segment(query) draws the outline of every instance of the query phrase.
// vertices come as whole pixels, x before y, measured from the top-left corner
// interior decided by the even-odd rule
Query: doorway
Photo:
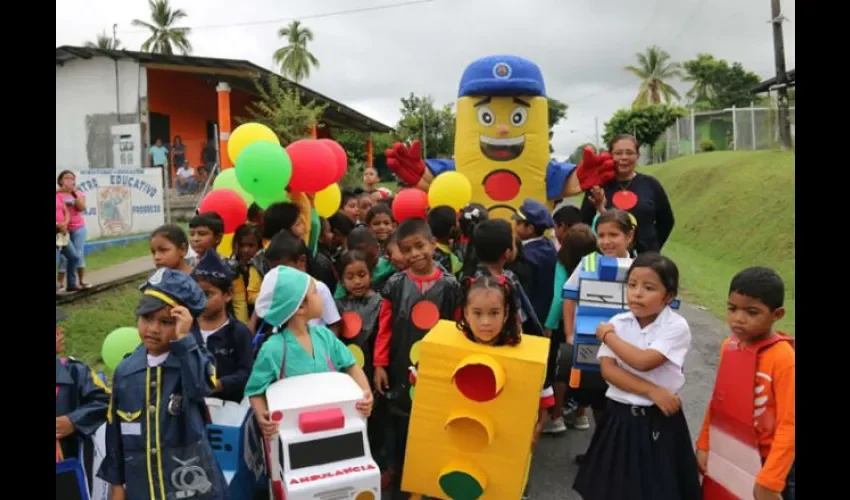
[[[163,143],[166,147],[170,147],[170,119],[169,115],[162,114],[154,112],[150,112],[149,116],[150,126],[150,134],[151,146],[154,145],[157,139],[161,139]]]

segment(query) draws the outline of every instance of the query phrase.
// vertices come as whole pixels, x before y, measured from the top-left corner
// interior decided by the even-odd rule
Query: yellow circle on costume
[[[279,145],[280,143],[276,134],[268,127],[259,123],[252,122],[243,124],[239,126],[231,133],[227,143],[227,152],[232,162],[236,164],[239,153],[247,146],[252,143],[258,141],[264,141],[273,142]]]
[[[414,365],[418,363],[420,357],[421,345],[421,341],[416,341],[411,347],[409,354],[410,360]]]
[[[374,493],[371,491],[366,490],[361,492],[356,495],[355,500],[375,500],[376,497]]]
[[[448,435],[454,447],[463,452],[474,453],[478,452],[490,445],[494,439],[494,426],[492,421],[484,415],[476,415],[467,411],[459,410],[451,413],[446,422],[444,428]]]
[[[333,183],[315,194],[314,201],[315,208],[319,216],[327,218],[335,214],[340,208],[341,201],[342,199],[339,184]]]
[[[365,357],[363,352],[360,347],[355,344],[350,344],[346,347],[350,350],[354,357],[358,366],[362,368],[365,364]]]
[[[230,257],[233,253],[232,243],[233,241],[234,233],[229,233],[223,235],[220,243],[216,249],[217,253],[221,256],[225,258]]]
[[[431,184],[428,193],[428,201],[430,207],[444,206],[449,206],[457,210],[459,210],[468,204],[472,197],[472,187],[467,177],[460,172],[450,171],[437,176]]]
[[[634,228],[636,228],[639,226],[635,217],[631,212],[627,212],[628,215],[632,223]]]

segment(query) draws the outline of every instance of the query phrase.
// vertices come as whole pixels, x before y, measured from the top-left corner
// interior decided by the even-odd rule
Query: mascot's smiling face
[[[542,202],[546,202],[545,178],[546,168],[549,161],[548,106],[546,97],[525,95],[509,96],[485,96],[465,96],[458,99],[455,144],[455,158],[457,171],[463,173],[469,180],[473,189],[473,201],[483,204],[490,212],[490,217],[509,218],[527,196]]]

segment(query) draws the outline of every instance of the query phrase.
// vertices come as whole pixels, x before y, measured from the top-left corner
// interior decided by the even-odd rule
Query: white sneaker
[[[590,426],[587,416],[576,416],[572,425],[575,429],[582,430],[589,430]]]
[[[549,434],[557,434],[562,433],[567,431],[567,427],[565,423],[563,418],[558,418],[556,419],[547,421],[543,426],[542,433]]]

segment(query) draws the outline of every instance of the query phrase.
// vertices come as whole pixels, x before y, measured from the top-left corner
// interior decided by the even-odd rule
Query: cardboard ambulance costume
[[[548,104],[542,72],[535,63],[517,56],[495,55],[476,60],[466,68],[461,78],[458,92],[454,154],[453,159],[420,159],[420,143],[414,142],[409,148],[398,142],[386,152],[388,166],[403,182],[427,192],[434,178],[446,172],[456,171],[467,178],[472,188],[471,202],[480,204],[487,208],[491,217],[509,220],[526,197],[543,203],[578,194],[594,186],[603,185],[614,177],[613,162],[609,156],[587,156],[580,166],[569,163],[560,163],[550,159],[548,113]]]
[[[709,447],[707,472],[703,480],[703,500],[740,500],[752,498],[756,478],[762,467],[754,419],[755,412],[756,374],[759,353],[778,342],[789,342],[793,345],[795,339],[778,334],[771,338],[749,346],[744,345],[734,337],[728,342],[719,366],[714,390],[710,404]]]
[[[505,500],[520,498],[527,480],[533,435],[538,416],[540,390],[545,378],[549,340],[543,337],[523,336],[519,346],[495,347],[475,343],[467,339],[452,321],[442,320],[418,343],[419,361],[407,444],[402,490],[431,497],[458,500],[486,499]]]
[[[355,403],[363,398],[363,391],[348,374],[336,372],[326,372],[287,378],[274,383],[267,388],[266,398],[272,421],[279,422],[279,433],[267,448],[271,487],[275,500],[306,500],[321,499],[380,500],[380,469],[370,455],[366,419],[355,409]]]

